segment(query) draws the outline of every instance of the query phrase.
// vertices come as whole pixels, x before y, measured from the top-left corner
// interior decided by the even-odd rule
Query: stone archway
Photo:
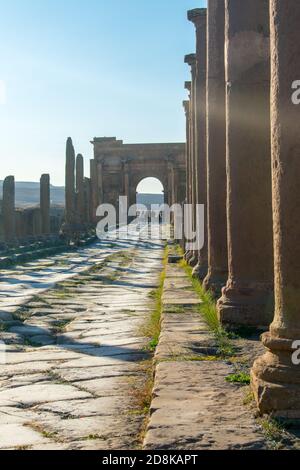
[[[138,184],[136,190],[136,205],[143,205],[150,209],[152,205],[157,205],[161,206],[165,201],[165,190],[163,185],[159,179],[151,177],[146,177],[141,180]]]
[[[107,203],[112,204],[117,208],[119,196],[126,195],[130,206],[136,202],[136,189],[140,181],[145,178],[150,177],[156,178],[160,180],[165,190],[165,202],[171,205],[175,203],[183,203],[185,196],[185,180],[186,174],[185,147],[185,143],[141,144],[125,144],[121,141],[114,138],[95,138],[92,142],[94,149],[94,158],[91,162],[91,178],[93,209],[93,213],[96,214],[96,208],[102,203]]]

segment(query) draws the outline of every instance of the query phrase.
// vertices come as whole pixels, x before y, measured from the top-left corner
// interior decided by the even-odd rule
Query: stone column
[[[126,158],[123,162],[124,181],[124,195],[127,196],[128,200],[128,204],[129,206],[131,205],[130,196],[130,175],[129,160],[127,159]]]
[[[185,100],[184,102],[183,100],[183,106],[185,114],[186,122],[186,202],[188,202],[189,198],[189,180],[190,176],[189,171],[189,145],[190,147],[189,138],[189,108],[190,104],[189,100]]]
[[[207,57],[207,9],[195,9],[188,12],[188,20],[194,24],[196,29],[196,71],[194,87],[194,112],[195,128],[194,159],[195,163],[194,168],[196,193],[195,198],[195,205],[198,204],[204,205],[205,209],[205,221],[204,225],[205,233],[205,244],[201,249],[200,245],[196,253],[197,262],[193,274],[201,280],[205,278],[208,269],[207,252],[207,175],[206,152],[206,79]]]
[[[2,211],[3,217],[3,225],[4,237],[5,241],[10,241],[14,239],[16,235],[15,212],[15,181],[14,176],[9,176],[4,179],[3,185]]]
[[[174,179],[173,181],[174,169],[174,162],[169,157],[168,160],[167,166],[168,170],[168,200],[167,202],[170,207],[171,207],[174,202],[173,199],[173,187]]]
[[[208,246],[208,274],[204,281],[204,287],[218,297],[221,293],[221,289],[226,285],[228,274],[227,231],[226,202],[227,195],[226,172],[226,122],[224,44],[225,24],[225,5],[224,0],[208,0],[208,26],[207,49],[207,182]]]
[[[43,174],[40,179],[40,210],[41,232],[43,234],[50,234],[50,178],[49,174]]]
[[[273,189],[274,247],[275,259],[275,317],[269,332],[263,335],[263,343],[269,351],[256,361],[252,370],[252,385],[259,408],[262,413],[273,413],[278,416],[288,418],[300,418],[300,365],[293,364],[292,357],[295,348],[299,349],[299,344],[293,348],[293,342],[300,339],[300,203],[300,135],[299,131],[300,107],[292,102],[292,83],[299,78],[300,62],[300,2],[296,0],[271,0],[271,58],[272,64],[271,97],[272,157]]]
[[[90,168],[91,188],[91,192],[92,194],[90,218],[92,223],[96,224],[96,211],[99,204],[98,193],[98,178],[96,161],[97,160],[94,159],[90,160]]]
[[[255,326],[269,325],[272,318],[273,302],[273,257],[272,234],[270,116],[270,50],[269,27],[269,0],[226,0],[225,5],[226,20],[225,43],[226,82],[227,86],[227,156],[228,182],[228,249],[229,277],[218,305],[220,319],[223,324],[234,325],[241,324]]]
[[[191,98],[191,92],[192,86],[191,81],[185,81],[185,88],[189,93],[189,100],[185,102],[186,104],[185,110],[186,114],[186,143],[187,141],[186,150],[186,203],[190,205],[192,202],[192,176],[191,155],[191,150],[192,146],[191,137],[192,133],[191,131],[192,127],[191,116],[191,105],[192,107]],[[185,252],[184,256],[187,262],[193,257],[193,253],[185,248]],[[190,225],[192,222],[188,219],[186,224]],[[185,239],[185,244],[187,241]]]
[[[190,180],[190,169],[189,165],[190,165],[189,159],[190,145],[189,138],[190,140],[189,130],[190,126],[189,113],[190,102],[189,100],[185,100],[184,102],[183,100],[183,106],[185,114],[186,124],[186,148],[185,152],[186,166],[185,195],[185,199],[184,203],[189,205],[189,200],[190,196],[189,192]],[[183,257],[187,258],[188,254],[186,250],[186,243],[187,241],[185,237],[185,233],[184,232],[182,247],[185,253]],[[183,210],[185,209],[183,205]]]
[[[76,160],[76,202],[77,220],[80,225],[84,225],[85,220],[85,216],[84,193],[84,160],[82,155],[78,153]]]
[[[98,205],[103,203],[104,201],[104,194],[103,177],[103,173],[104,161],[102,160],[98,162],[97,167],[98,188]]]
[[[91,182],[90,178],[85,177],[84,180],[84,223],[89,224],[90,224],[91,220],[90,218],[91,210],[92,197],[91,190]]]
[[[75,220],[75,152],[71,138],[68,138],[67,142],[66,153],[66,163],[65,186],[65,196],[66,224],[70,226],[70,225],[74,224]]]
[[[190,106],[190,171],[190,203],[193,207],[193,213],[192,228],[195,229],[196,222],[195,217],[195,207],[197,192],[196,181],[196,136],[195,113],[196,106],[195,99],[196,95],[195,93],[196,71],[196,54],[190,54],[185,56],[185,62],[190,66],[191,70],[191,77]],[[196,250],[189,252],[187,258],[187,262],[192,266],[196,266],[198,259]]]

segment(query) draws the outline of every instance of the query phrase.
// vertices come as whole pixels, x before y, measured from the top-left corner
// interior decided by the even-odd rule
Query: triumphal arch
[[[117,207],[119,196],[127,196],[129,205],[135,204],[137,187],[141,180],[147,177],[153,177],[159,179],[164,187],[165,203],[171,205],[175,203],[183,203],[185,198],[185,186],[186,170],[185,143],[133,144],[124,144],[121,139],[102,137],[96,138],[91,142],[94,148],[94,157],[91,161],[91,188],[94,213],[96,208],[102,203],[109,203]]]

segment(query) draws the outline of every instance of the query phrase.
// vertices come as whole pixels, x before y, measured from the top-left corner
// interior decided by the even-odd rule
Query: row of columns
[[[93,222],[93,211],[95,195],[92,191],[93,186],[91,182],[91,179],[84,176],[84,159],[81,154],[75,155],[75,150],[73,144],[72,139],[68,137],[66,145],[66,157],[65,180],[65,223],[63,227],[63,233],[70,235],[83,231],[89,224]],[[97,177],[97,171],[91,171],[92,177]]]
[[[187,120],[186,201],[193,205],[193,227],[196,228],[196,204],[205,204],[205,245],[192,252],[185,252],[186,259],[194,268],[194,273],[218,300],[218,314],[223,325],[234,327],[241,325],[269,327],[275,312],[275,319],[262,339],[269,352],[255,363],[252,372],[252,384],[260,411],[296,417],[300,414],[300,369],[292,363],[293,341],[300,338],[300,218],[299,187],[300,165],[300,135],[298,127],[299,107],[292,102],[292,84],[298,77],[300,62],[300,2],[295,0],[208,0],[208,8],[189,11],[188,18],[196,27],[196,53],[184,57],[191,70],[191,84],[185,84],[190,92],[188,101],[183,102]]]
[[[3,234],[5,242],[10,242],[17,238],[17,231],[15,199],[15,181],[14,176],[9,176],[4,179],[3,185],[2,208],[2,214]],[[37,225],[37,231],[36,235],[45,235],[50,234],[50,178],[48,174],[42,174],[40,181],[40,202],[39,219]],[[26,236],[26,221],[21,218],[20,223],[22,225],[21,230]]]

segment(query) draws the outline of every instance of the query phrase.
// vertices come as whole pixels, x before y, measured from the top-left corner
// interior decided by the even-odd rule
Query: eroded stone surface
[[[234,361],[226,362],[218,355],[218,343],[200,313],[201,302],[198,296],[191,290],[192,284],[182,268],[172,264],[167,270],[163,307],[162,328],[159,344],[155,356],[157,363],[150,420],[144,442],[145,450],[168,449],[191,450],[204,449],[220,450],[229,449],[258,449],[267,447],[265,438],[250,409],[244,405],[245,388],[227,382],[226,377],[236,372]],[[239,339],[237,343],[237,360],[250,359],[260,353],[261,344],[257,341],[247,342]],[[179,296],[181,300],[181,305],[171,301]]]
[[[133,382],[140,383],[143,377],[141,364],[150,356],[145,350],[146,339],[141,332],[141,327],[152,309],[154,301],[149,294],[158,285],[162,264],[163,248],[160,242],[139,242],[136,238],[132,241],[115,243],[114,248],[104,253],[97,248],[85,249],[85,254],[72,254],[73,258],[80,257],[82,266],[69,263],[66,277],[61,273],[53,279],[66,280],[57,287],[44,292],[44,288],[39,291],[39,295],[24,306],[23,302],[28,298],[23,278],[28,276],[29,293],[37,292],[31,281],[43,285],[48,273],[51,280],[53,266],[41,269],[40,278],[38,272],[26,271],[28,267],[20,268],[21,273],[11,271],[6,273],[1,283],[4,327],[0,338],[7,342],[6,362],[0,369],[0,449],[22,448],[27,449],[131,449],[139,445],[139,437],[145,415],[137,412],[138,405],[132,392]],[[86,272],[87,268],[103,263],[105,256],[115,253],[101,268]],[[10,293],[8,301],[4,306],[4,290]],[[39,270],[38,262],[34,269]]]

